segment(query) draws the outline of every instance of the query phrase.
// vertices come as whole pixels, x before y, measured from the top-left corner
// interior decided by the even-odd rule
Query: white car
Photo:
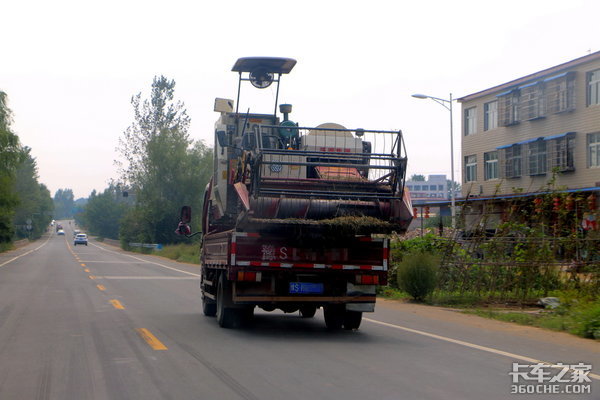
[[[78,244],[83,244],[87,246],[88,245],[88,241],[87,236],[88,235],[80,233],[76,235],[74,239],[74,246],[76,246]]]

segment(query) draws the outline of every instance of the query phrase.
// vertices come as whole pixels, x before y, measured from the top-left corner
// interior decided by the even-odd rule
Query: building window
[[[430,189],[431,191],[435,191],[437,190],[437,186],[435,185],[430,185]]]
[[[575,74],[571,72],[548,78],[545,80],[548,108],[551,113],[557,113],[574,110],[575,106]]]
[[[522,119],[532,120],[544,117],[546,113],[546,105],[543,81],[520,87],[520,98],[519,102],[520,106],[520,115]]]
[[[600,70],[595,70],[587,74],[587,105],[596,105],[600,104]]]
[[[575,133],[572,132],[567,134],[563,134],[557,137],[551,137],[544,139],[548,141],[548,152],[550,160],[550,165],[552,169],[556,169],[561,172],[570,171],[575,170],[574,158],[575,138]]]
[[[477,164],[476,155],[465,156],[465,182],[473,182],[477,180],[477,176],[476,172],[477,168]]]
[[[476,107],[471,107],[473,108],[469,108],[464,111],[464,132],[465,136],[471,135],[475,133],[476,131],[476,127],[477,123],[476,118]]]
[[[517,178],[521,176],[521,145],[514,145],[509,147],[504,150],[505,156],[505,161],[504,176],[507,178]]]
[[[519,117],[518,113],[519,109],[519,90],[514,90],[498,95],[498,103],[499,125],[502,126],[508,126],[516,124],[519,122]]]
[[[498,101],[493,101],[484,104],[484,132],[498,127]]]
[[[484,153],[484,164],[485,162],[484,171],[484,179],[487,180],[498,179],[498,153],[499,152],[495,151]]]
[[[588,142],[588,166],[595,168],[600,167],[600,133],[587,134]]]
[[[444,191],[444,185],[438,185],[438,190],[440,191]]]
[[[528,174],[532,176],[535,175],[541,175],[547,173],[547,163],[546,142],[542,139],[540,139],[535,141],[528,144]]]
[[[421,190],[421,186],[419,185],[415,185],[414,188],[414,190],[419,191]]]

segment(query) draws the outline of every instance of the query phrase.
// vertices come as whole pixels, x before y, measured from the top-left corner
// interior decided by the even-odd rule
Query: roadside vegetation
[[[392,241],[392,266],[389,273],[389,285],[381,290],[380,294],[388,298],[412,300],[430,304],[464,309],[468,312],[495,319],[568,332],[587,338],[600,339],[600,229],[581,230],[581,222],[588,214],[599,218],[595,196],[587,194],[569,194],[547,191],[534,199],[506,205],[508,211],[493,229],[487,229],[486,214],[466,235],[446,231],[446,236],[439,236],[437,229],[433,228],[423,235],[409,239],[398,237]],[[418,269],[419,273],[406,273]]]
[[[192,243],[182,243],[163,246],[160,250],[142,247],[134,247],[128,246],[127,251],[137,252],[143,254],[149,254],[167,258],[180,262],[200,265],[200,244],[196,242]]]
[[[39,238],[46,230],[52,218],[53,204],[48,187],[38,182],[37,164],[31,153],[31,149],[21,143],[19,137],[12,129],[12,113],[8,105],[8,95],[0,89],[0,252],[12,249],[12,241],[25,238],[32,239]]]
[[[179,210],[183,205],[191,206],[193,211],[191,227],[199,229],[204,190],[209,180],[212,169],[212,151],[203,142],[190,139],[188,131],[191,122],[183,103],[175,99],[175,81],[162,76],[156,76],[151,85],[149,98],[144,98],[141,92],[131,98],[133,119],[129,127],[124,131],[117,147],[119,159],[115,161],[119,174],[102,193],[92,192],[84,209],[76,218],[79,225],[83,226],[90,234],[121,241],[121,246],[125,249],[145,252],[149,249],[131,247],[129,243],[160,244],[164,246],[162,253],[171,245],[175,245],[177,257],[191,260],[194,256],[185,256],[182,245],[193,243],[190,239],[176,235],[174,231],[179,221]]]
[[[193,243],[191,244],[182,244],[170,245],[164,246],[162,250],[158,251],[154,251],[153,254],[159,255],[176,261],[187,263],[196,264],[200,265],[200,245],[197,243]]]

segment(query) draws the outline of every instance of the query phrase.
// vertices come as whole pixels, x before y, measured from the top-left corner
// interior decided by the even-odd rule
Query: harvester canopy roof
[[[268,57],[244,57],[238,59],[234,65],[231,71],[246,72],[252,72],[258,68],[265,69],[267,72],[285,74],[289,73],[293,68],[297,61],[290,58]]]

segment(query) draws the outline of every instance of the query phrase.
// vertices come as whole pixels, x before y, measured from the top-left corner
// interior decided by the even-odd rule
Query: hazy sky
[[[600,50],[598,23],[600,0],[410,1],[326,1],[182,1],[64,1],[2,0],[0,7],[2,34],[0,89],[7,93],[14,116],[14,129],[36,158],[40,177],[53,194],[60,188],[73,188],[76,198],[87,197],[94,188],[102,192],[110,178],[117,178],[114,162],[119,138],[134,119],[130,99],[137,92],[148,93],[153,77],[161,74],[176,81],[176,98],[184,102],[192,120],[190,136],[211,143],[216,115],[212,110],[215,96],[235,99],[238,75],[230,70],[237,58],[251,56],[291,57],[299,61],[290,75],[283,76],[280,100],[295,105],[291,118],[303,127],[332,121],[351,128],[404,130],[409,158],[409,174],[450,174],[449,112],[432,101],[413,99],[410,94],[422,93],[438,97],[460,97]],[[455,178],[460,181],[460,106],[455,103]],[[270,88],[259,93],[273,99],[274,91]],[[273,112],[270,105],[253,112]],[[241,95],[256,93],[247,85]]]

